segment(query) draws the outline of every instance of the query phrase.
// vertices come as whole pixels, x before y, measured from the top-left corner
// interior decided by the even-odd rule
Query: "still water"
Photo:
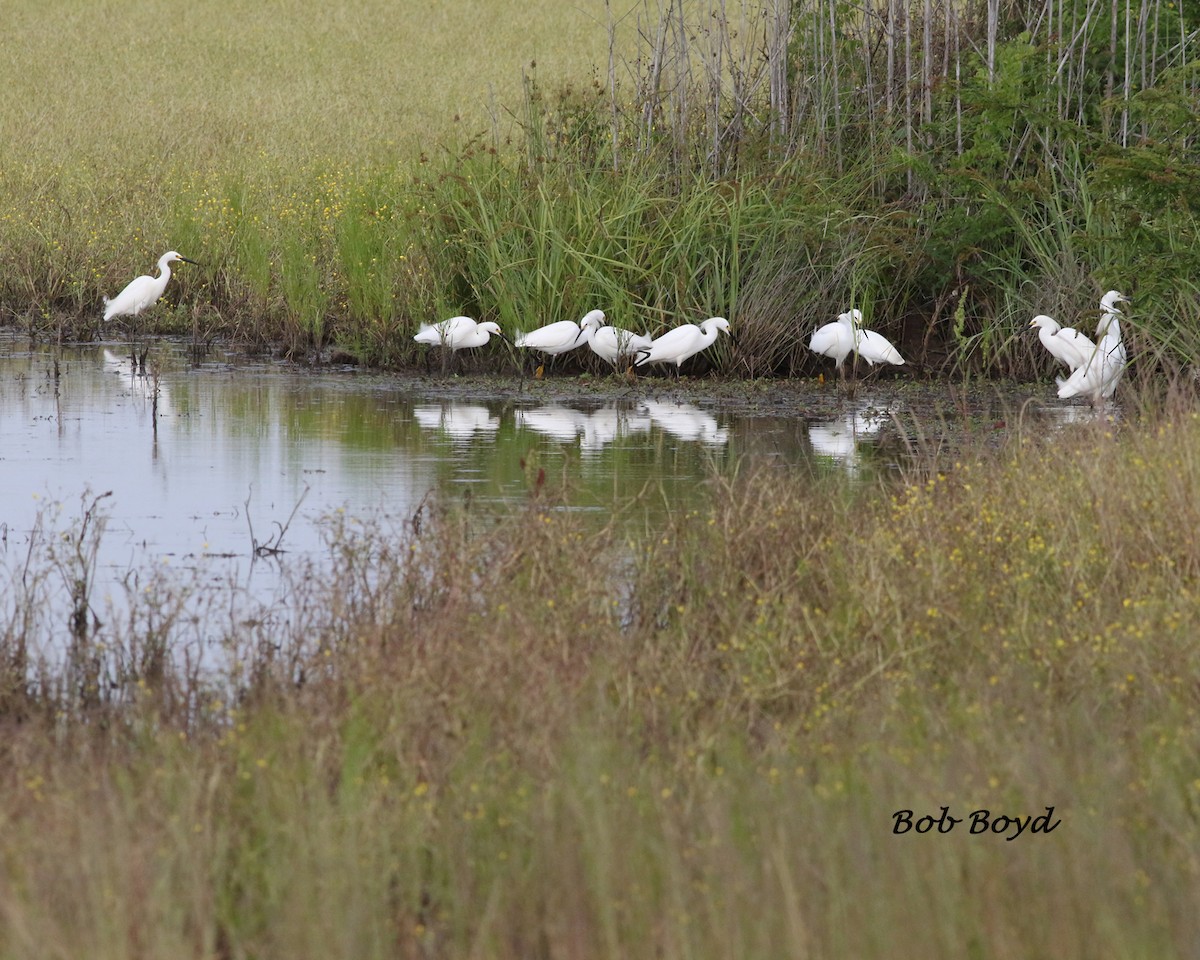
[[[152,346],[148,375],[135,375],[126,347],[118,343],[62,347],[31,344],[10,334],[0,341],[0,569],[19,570],[32,540],[42,537],[70,543],[93,505],[91,524],[104,523],[95,559],[98,595],[136,570],[167,568],[269,594],[291,558],[321,555],[332,516],[410,518],[430,495],[467,499],[476,511],[523,500],[538,479],[565,493],[566,508],[605,515],[615,504],[684,502],[706,478],[736,460],[859,477],[888,468],[875,444],[898,420],[885,403],[862,394],[823,418],[804,418],[791,409],[776,416],[737,414],[714,402],[705,406],[669,399],[673,392],[645,384],[610,402],[537,403],[529,393],[484,399],[438,396],[438,382],[336,369],[317,371],[214,353],[192,363],[181,346],[159,341]]]

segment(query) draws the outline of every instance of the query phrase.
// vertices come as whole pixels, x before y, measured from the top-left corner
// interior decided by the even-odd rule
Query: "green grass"
[[[56,631],[37,601],[57,535],[35,542],[23,575],[5,588],[22,615],[4,625],[0,762],[0,956],[373,956],[618,957],[800,956],[1055,957],[1187,956],[1194,942],[1198,824],[1196,653],[1200,423],[1187,397],[1123,427],[1100,422],[1039,439],[912,461],[906,479],[854,490],[770,471],[718,473],[692,503],[651,526],[598,526],[545,491],[492,524],[440,507],[365,530],[349,521],[332,537],[335,577],[297,577],[290,615],[195,623],[167,600],[182,588],[144,580],[133,618],[79,635],[65,665],[41,658]],[[1050,835],[970,836],[968,820],[946,835],[893,835],[895,811],[937,814],[944,804],[953,815],[1042,815],[1049,806],[1063,823]],[[205,678],[178,666],[184,645],[203,640],[229,656],[221,674]]]
[[[182,248],[206,267],[178,280],[181,302],[211,301],[233,326],[272,321],[275,335],[287,323],[311,333],[315,315],[329,306],[313,296],[311,279],[286,277],[299,261],[318,260],[326,289],[358,261],[338,267],[336,234],[362,229],[359,224],[339,225],[343,203],[373,200],[358,192],[361,183],[391,170],[386,189],[393,194],[409,182],[422,154],[444,158],[478,136],[505,138],[515,125],[504,108],[520,100],[523,73],[560,82],[608,56],[608,17],[604,2],[520,4],[469,2],[446,7],[366,1],[318,9],[295,1],[265,5],[232,0],[208,7],[154,2],[42,5],[20,1],[5,12],[11,54],[0,68],[0,125],[7,131],[0,148],[0,312],[19,317],[95,316],[102,293],[111,295],[168,249]],[[380,293],[355,289],[349,309],[379,312]]]
[[[901,86],[878,19],[819,0],[792,5],[790,42],[759,7],[696,2],[658,7],[456,5],[451,12],[364,2],[316,12],[292,2],[180,9],[147,1],[96,16],[99,9],[20,3],[8,24],[13,56],[0,65],[0,124],[12,133],[0,148],[0,318],[63,337],[96,335],[100,302],[171,247],[204,263],[180,272],[149,328],[269,343],[301,358],[335,345],[369,363],[403,368],[421,361],[411,336],[422,323],[465,312],[514,331],[603,307],[617,323],[653,330],[718,314],[730,318],[739,337],[702,360],[726,375],[815,373],[805,334],[854,304],[921,370],[958,375],[1034,376],[1048,369],[1026,326],[1041,311],[1075,323],[1112,286],[1134,296],[1128,331],[1146,365],[1173,369],[1195,356],[1193,163],[1182,119],[1190,115],[1190,81],[1175,6],[1147,4],[1131,37],[1098,19],[1070,35],[1070,62],[1129,62],[1129,96],[1107,97],[1086,72],[1057,71],[1063,36],[1020,33],[1024,22],[1050,23],[1033,1],[997,37],[994,81],[987,81],[986,38],[923,50],[912,69],[931,70],[929,103],[894,97]],[[1152,21],[1154,49],[1132,40]],[[929,41],[949,36],[940,20]]]

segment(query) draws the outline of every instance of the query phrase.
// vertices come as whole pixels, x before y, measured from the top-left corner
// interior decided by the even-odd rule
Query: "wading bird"
[[[534,349],[550,357],[554,357],[583,345],[587,340],[583,325],[594,322],[598,325],[603,323],[605,316],[602,310],[593,310],[588,313],[578,322],[571,320],[557,321],[526,333],[518,333],[514,340],[515,347]],[[535,375],[540,378],[544,371],[544,365],[538,365]]]
[[[485,346],[493,334],[506,340],[500,328],[495,322],[487,321],[480,323],[469,317],[457,316],[432,324],[422,324],[414,338],[416,342],[432,346],[440,346],[442,351],[442,373],[446,374],[449,356],[457,351]]]
[[[1065,399],[1080,396],[1087,397],[1095,408],[1113,396],[1127,364],[1127,356],[1120,329],[1119,318],[1121,312],[1115,304],[1129,300],[1117,291],[1111,290],[1101,300],[1102,314],[1097,327],[1098,340],[1095,349],[1087,361],[1058,386],[1058,398]]]
[[[1038,315],[1032,319],[1030,326],[1038,329],[1038,336],[1041,343],[1050,354],[1068,367],[1069,372],[1073,372],[1088,362],[1096,348],[1096,344],[1088,336],[1073,328],[1063,327],[1055,320],[1047,315]]]
[[[862,312],[856,308],[840,315],[836,320],[819,328],[810,339],[809,348],[814,352],[834,360],[841,379],[845,380],[844,362],[851,353],[855,353],[871,365],[885,363],[899,365],[906,363],[900,354],[886,338],[879,334],[862,328]]]
[[[135,318],[144,310],[154,305],[164,293],[172,274],[171,264],[176,262],[197,263],[174,251],[169,251],[160,257],[157,264],[159,276],[142,275],[129,282],[123,290],[114,298],[103,297],[104,309],[103,318],[106,322],[116,317],[126,316]],[[138,357],[135,343],[132,347],[132,358],[135,368],[144,371],[146,350]]]
[[[648,334],[639,335],[623,329],[604,324],[604,314],[600,311],[594,311],[582,319],[580,324],[584,331],[592,351],[615,367],[623,360],[631,363],[638,354],[650,346],[652,339]]]
[[[721,331],[729,333],[730,326],[727,319],[720,317],[712,317],[699,324],[683,324],[652,340],[648,347],[638,353],[637,366],[654,363],[674,363],[676,379],[680,377],[680,369],[683,362],[713,344]]]

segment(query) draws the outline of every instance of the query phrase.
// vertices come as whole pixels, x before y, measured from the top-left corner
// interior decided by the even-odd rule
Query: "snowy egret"
[[[835,321],[826,324],[816,330],[810,339],[809,348],[815,353],[833,359],[841,380],[845,376],[843,364],[855,347],[855,334],[851,313],[843,313]]]
[[[594,311],[584,317],[580,322],[592,351],[615,367],[624,359],[631,361],[642,351],[649,347],[652,339],[648,334],[639,335],[623,329],[604,324],[604,314],[600,311]]]
[[[905,361],[893,345],[882,335],[870,330],[860,328],[856,331],[858,336],[857,349],[858,355],[867,361],[868,365],[882,364],[903,365]],[[861,320],[861,314],[857,320]]]
[[[143,275],[134,279],[114,298],[104,297],[104,322],[119,316],[136,317],[140,312],[156,303],[163,294],[172,274],[170,265],[176,262],[197,263],[174,251],[169,251],[160,257],[157,264],[159,277]]]
[[[1047,315],[1036,315],[1029,325],[1038,329],[1039,340],[1050,354],[1068,367],[1069,372],[1073,372],[1088,362],[1096,348],[1096,344],[1088,336],[1073,328],[1063,327],[1055,320]]]
[[[652,363],[674,363],[676,367],[676,378],[678,378],[682,363],[692,356],[702,351],[714,343],[721,331],[729,333],[729,321],[721,317],[712,317],[699,324],[683,324],[654,339],[646,350],[639,352],[636,365],[640,366]]]
[[[1095,349],[1084,364],[1078,368],[1065,380],[1060,382],[1057,395],[1061,400],[1079,396],[1087,397],[1093,406],[1097,407],[1113,396],[1127,364],[1126,348],[1123,342],[1118,318],[1121,312],[1115,304],[1129,301],[1122,294],[1114,290],[1107,293],[1101,300],[1102,315],[1097,328],[1098,339]]]
[[[1102,402],[1112,396],[1127,364],[1124,344],[1109,335],[1102,337],[1089,361],[1077,369],[1067,378],[1060,383],[1057,394],[1061,400],[1079,396],[1087,397],[1093,406],[1100,406]]]
[[[605,318],[603,311],[593,310],[586,314],[581,321],[566,320],[554,322],[532,331],[517,334],[514,341],[515,347],[533,349],[552,357],[565,353],[586,342],[583,325],[589,323],[602,324]],[[544,367],[538,366],[536,375],[540,377]]]
[[[853,351],[870,365],[885,363],[899,365],[906,363],[888,339],[879,334],[862,328],[862,312],[855,308],[838,316],[837,320],[821,327],[811,337],[809,347],[814,352],[834,359],[840,377],[844,380],[844,361]]]
[[[159,276],[142,275],[129,282],[115,298],[103,297],[103,320],[107,322],[116,317],[127,316],[135,320],[142,311],[154,305],[163,294],[171,276],[171,264],[176,262],[197,263],[174,251],[169,251],[160,257],[157,264]],[[139,354],[137,350],[136,337],[131,334],[131,359],[135,371],[144,372],[148,345]]]
[[[1101,317],[1096,330],[1096,337],[1102,337],[1107,329],[1113,328],[1116,332],[1116,338],[1120,340],[1121,336],[1117,317],[1123,313],[1115,304],[1120,303],[1127,303],[1131,301],[1117,290],[1109,290],[1101,300]]]
[[[442,346],[443,373],[446,372],[448,355],[463,349],[468,349],[485,346],[493,334],[506,340],[500,328],[495,322],[487,321],[480,323],[469,317],[457,316],[434,324],[422,324],[414,338],[416,342],[432,346]]]

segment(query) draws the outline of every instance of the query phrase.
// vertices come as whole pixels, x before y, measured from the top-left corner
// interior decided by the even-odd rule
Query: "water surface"
[[[182,568],[218,583],[236,582],[269,595],[290,558],[321,555],[331,516],[410,518],[430,495],[461,498],[480,511],[524,500],[535,485],[559,490],[564,508],[605,514],[633,501],[654,510],[687,503],[709,477],[736,461],[845,476],[859,481],[888,468],[890,455],[880,456],[879,438],[902,436],[908,411],[866,389],[815,414],[792,410],[738,412],[736,403],[680,401],[653,381],[622,392],[617,399],[539,402],[531,394],[472,398],[469,386],[449,393],[435,381],[338,369],[313,370],[218,353],[192,363],[181,345],[155,342],[146,374],[135,373],[126,347],[118,343],[58,347],[34,345],[10,335],[0,341],[0,557],[18,569],[36,528],[71,540],[89,509],[105,526],[96,557],[98,594],[127,581],[131,570]]]

